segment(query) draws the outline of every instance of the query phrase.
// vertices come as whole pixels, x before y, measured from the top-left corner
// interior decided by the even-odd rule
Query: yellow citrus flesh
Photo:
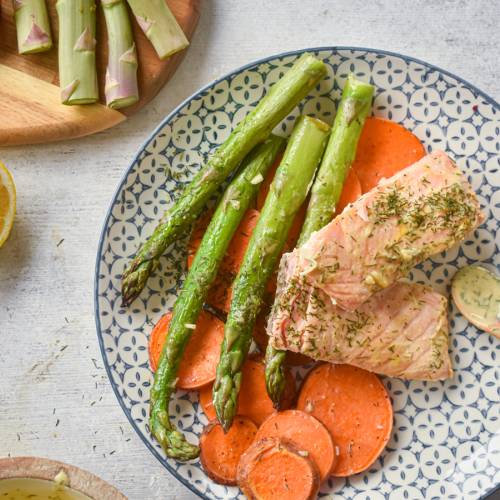
[[[0,161],[0,248],[9,236],[13,224],[16,208],[16,194],[15,185],[12,176],[5,166]]]

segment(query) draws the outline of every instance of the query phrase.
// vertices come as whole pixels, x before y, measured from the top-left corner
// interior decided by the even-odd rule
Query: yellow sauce
[[[499,337],[500,337],[500,279],[488,270],[480,266],[475,265],[473,266],[467,266],[459,270],[453,278],[452,287],[452,296],[455,303],[460,312],[474,325],[480,329]]]
[[[4,479],[0,480],[0,500],[92,500],[88,496],[62,485],[60,485],[53,481],[27,478],[14,478],[10,479]]]

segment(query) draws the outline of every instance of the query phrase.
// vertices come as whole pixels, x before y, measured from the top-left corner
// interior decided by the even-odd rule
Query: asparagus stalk
[[[52,43],[49,19],[45,0],[13,0],[13,5],[17,32],[18,50],[20,54],[28,54],[46,51],[52,47]]]
[[[340,197],[346,176],[355,158],[357,145],[366,118],[370,112],[374,89],[372,85],[356,79],[354,75],[350,74],[345,85],[326,151],[312,189],[306,217],[299,242],[299,246],[307,240],[312,232],[319,230],[333,219],[335,212],[335,207]]]
[[[325,64],[306,53],[294,65],[269,91],[252,112],[243,119],[186,188],[178,200],[164,215],[150,238],[142,246],[122,276],[122,300],[124,305],[131,303],[139,294],[144,287],[149,276],[154,269],[160,257],[168,246],[187,232],[202,210],[206,203],[228,176],[254,147],[268,137],[273,129],[317,83],[326,73]]]
[[[188,46],[189,42],[184,34],[175,17],[169,8],[165,0],[127,0],[141,28],[155,49],[160,59],[164,59],[177,52],[182,50]]]
[[[98,89],[95,58],[96,34],[96,6],[94,0],[57,0],[56,6],[59,20],[59,73],[62,103],[69,105],[95,103],[98,98]]]
[[[138,100],[137,70],[138,64],[136,50],[127,8],[123,0],[102,0],[102,4],[107,28],[108,40],[108,64],[106,74],[105,92],[107,105],[113,109],[118,109],[135,104]]]
[[[257,147],[247,158],[241,172],[230,184],[220,202],[203,238],[181,292],[175,304],[167,338],[156,373],[151,393],[150,429],[152,433],[160,443],[168,456],[180,460],[188,460],[196,457],[199,451],[197,447],[187,442],[183,436],[170,421],[168,411],[169,398],[175,389],[176,379],[183,352],[192,333],[188,325],[195,324],[197,320],[207,294],[216,276],[219,267],[233,235],[250,203],[254,199],[265,174],[284,145],[284,140],[276,136],[271,136],[267,141]]]
[[[226,431],[230,428],[237,409],[237,401],[241,380],[241,368],[249,349],[257,315],[262,305],[266,284],[275,268],[295,215],[306,198],[314,173],[322,157],[329,133],[329,126],[323,122],[303,115],[297,122],[261,213],[248,245],[241,267],[232,287],[232,301],[225,327],[225,332],[213,390],[213,400],[218,420]]]
[[[344,182],[350,167],[355,158],[357,145],[365,121],[371,109],[371,104],[374,90],[372,85],[356,80],[351,73],[345,85],[326,151],[311,191],[311,195],[305,221],[297,245],[300,246],[306,242],[314,231],[318,230],[331,221],[334,215],[336,206],[339,200]],[[267,391],[275,407],[278,409],[285,385],[284,363],[286,358],[286,351],[277,350],[269,343],[265,355],[266,371],[266,383]]]

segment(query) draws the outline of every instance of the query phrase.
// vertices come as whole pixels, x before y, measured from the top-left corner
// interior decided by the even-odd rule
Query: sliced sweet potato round
[[[241,416],[236,416],[231,427],[226,434],[221,425],[216,421],[210,422],[205,428],[200,439],[200,460],[203,467],[208,476],[219,484],[236,485],[236,479],[237,467],[241,456],[253,442],[257,431],[256,425],[248,418]]]
[[[305,412],[298,410],[288,410],[275,413],[267,418],[258,430],[255,440],[259,440],[269,437],[285,438],[296,444],[299,448],[308,452],[310,458],[316,463],[322,480],[326,479],[334,468],[338,457],[334,443],[329,431],[321,422],[311,415]]]
[[[297,404],[297,408],[317,418],[329,431],[339,451],[338,461],[331,474],[343,477],[358,473],[368,468],[378,457],[385,447],[391,435],[393,420],[392,406],[385,388],[377,375],[357,367],[346,365],[335,365],[324,363],[314,368],[307,376],[301,388]]]
[[[245,361],[242,371],[242,379],[240,391],[238,399],[238,414],[248,417],[257,425],[261,425],[268,416],[275,412],[272,402],[267,393],[265,382],[265,368],[261,359],[257,358],[250,358]],[[211,420],[216,418],[215,410],[213,406],[212,393],[212,384],[200,389],[200,403],[207,418]],[[287,409],[291,406],[295,399],[296,392],[295,385],[295,379],[288,369],[287,371],[287,382],[285,389],[281,406],[283,409]]]
[[[207,311],[201,311],[193,332],[182,357],[178,374],[177,388],[188,390],[199,388],[212,382],[215,378],[217,364],[224,333],[224,323],[219,319]],[[167,335],[172,315],[171,311],[162,316],[151,333],[149,343],[149,357],[152,370],[156,371]]]
[[[308,457],[308,452],[299,448],[289,441],[275,437],[271,437],[255,441],[241,457],[237,470],[237,481],[241,489],[248,499],[253,500],[314,500],[318,493],[320,485],[320,477],[316,464]]]

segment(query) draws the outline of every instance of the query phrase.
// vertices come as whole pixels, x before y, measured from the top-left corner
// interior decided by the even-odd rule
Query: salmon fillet
[[[448,249],[461,240],[484,220],[477,197],[465,177],[450,158],[444,152],[438,151],[427,156],[388,179],[382,180],[379,185],[350,205],[337,217],[320,231],[313,233],[306,243],[286,256],[286,261],[294,260],[297,273],[308,277],[308,282],[316,288],[323,290],[333,303],[346,310],[355,310],[376,292],[389,286],[408,273],[410,269],[430,256]]]
[[[280,280],[275,302],[268,323],[268,332],[271,344],[278,349],[302,353],[315,359],[337,363],[347,363],[376,373],[398,378],[422,380],[436,380],[452,377],[452,369],[448,349],[447,299],[426,286],[407,283],[397,283],[374,294],[355,311],[346,311],[333,304],[324,291],[307,283],[307,277],[298,275],[288,267],[284,272],[295,277],[290,280]]]

